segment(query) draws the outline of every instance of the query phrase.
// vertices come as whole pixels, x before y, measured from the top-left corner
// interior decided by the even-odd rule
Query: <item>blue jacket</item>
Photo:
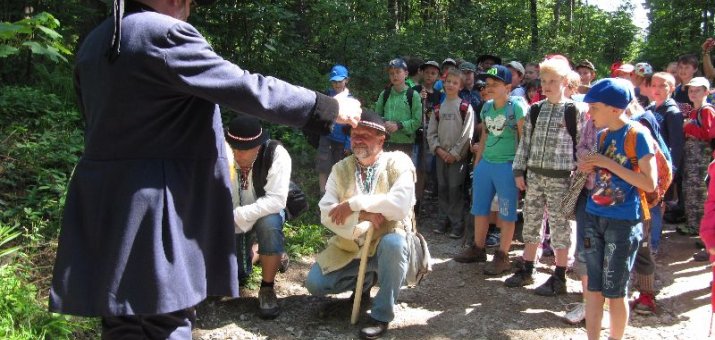
[[[329,126],[339,108],[335,99],[272,78],[250,73],[216,55],[203,37],[188,23],[150,11],[127,13],[123,20],[120,57],[110,64],[106,55],[113,31],[113,20],[107,19],[89,34],[77,53],[74,77],[80,109],[85,121],[85,149],[69,184],[49,299],[50,311],[85,316],[99,316],[166,313],[194,306],[209,295],[238,296],[233,218],[227,163],[219,104],[236,111],[251,114],[273,122],[322,131]]]

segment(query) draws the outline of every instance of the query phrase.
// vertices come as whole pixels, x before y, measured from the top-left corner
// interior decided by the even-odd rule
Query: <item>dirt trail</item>
[[[558,297],[539,297],[532,290],[547,279],[550,273],[545,263],[552,262],[552,258],[544,258],[537,268],[534,285],[523,288],[506,288],[502,282],[509,276],[489,277],[482,274],[483,264],[463,264],[452,261],[451,257],[461,250],[462,241],[430,233],[431,222],[428,218],[422,225],[434,259],[434,271],[417,288],[403,288],[396,309],[396,316],[385,339],[585,339],[585,324],[569,325],[561,319],[566,304],[580,301],[581,284],[570,275],[567,295]],[[349,323],[351,306],[347,300],[350,293],[324,298],[312,297],[302,285],[313,261],[311,257],[293,261],[288,272],[277,277],[277,290],[282,313],[276,320],[263,321],[254,314],[257,308],[257,291],[242,291],[244,297],[226,301],[207,301],[198,306],[198,326],[192,335],[197,339],[355,339],[360,325],[368,318],[364,314],[356,327]],[[658,273],[656,278],[658,314],[653,316],[632,315],[625,339],[706,339],[710,319],[709,301],[709,285],[712,279],[710,268],[706,263],[693,261],[691,256],[696,251],[693,238],[676,235],[673,225],[666,225],[658,259]],[[325,318],[318,318],[318,311],[326,302],[343,299],[345,307],[340,312]],[[511,259],[521,255],[522,246],[512,246]],[[377,288],[373,288],[372,297],[376,294]]]

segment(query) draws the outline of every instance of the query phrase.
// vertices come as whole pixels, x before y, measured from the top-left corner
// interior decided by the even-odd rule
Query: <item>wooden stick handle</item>
[[[360,223],[367,223],[368,227],[366,237],[361,254],[360,261],[353,305],[351,317],[351,324],[356,324],[359,318],[361,299],[363,291],[363,287],[365,275],[368,259],[368,255],[374,229],[372,223],[368,221],[364,221]]]

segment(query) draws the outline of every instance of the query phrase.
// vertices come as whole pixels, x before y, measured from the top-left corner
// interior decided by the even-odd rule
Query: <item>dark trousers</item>
[[[147,315],[134,315],[102,317],[102,340],[164,339],[178,340],[192,338],[192,326],[195,322],[195,309],[191,308],[165,314]]]

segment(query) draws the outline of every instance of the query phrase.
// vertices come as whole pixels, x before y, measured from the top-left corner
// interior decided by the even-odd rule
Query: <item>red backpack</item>
[[[459,109],[463,123],[465,121],[466,115],[468,111],[469,105],[470,107],[470,102],[464,99],[462,99]],[[439,122],[440,118],[440,104],[436,104],[433,108],[434,116],[435,117],[437,122]]]
[[[653,147],[655,151],[655,155],[657,171],[657,181],[655,191],[647,193],[640,189],[638,189],[640,195],[641,205],[643,212],[643,220],[649,220],[650,216],[649,209],[661,202],[673,179],[673,174],[672,169],[666,157],[660,148],[657,141],[653,140]],[[624,150],[631,163],[633,171],[640,172],[638,164],[638,160],[636,151],[637,131],[637,126],[641,126],[643,129],[647,129],[639,123],[632,122],[633,126],[628,129],[624,142]],[[599,142],[599,150],[602,147],[607,133],[602,133]]]

